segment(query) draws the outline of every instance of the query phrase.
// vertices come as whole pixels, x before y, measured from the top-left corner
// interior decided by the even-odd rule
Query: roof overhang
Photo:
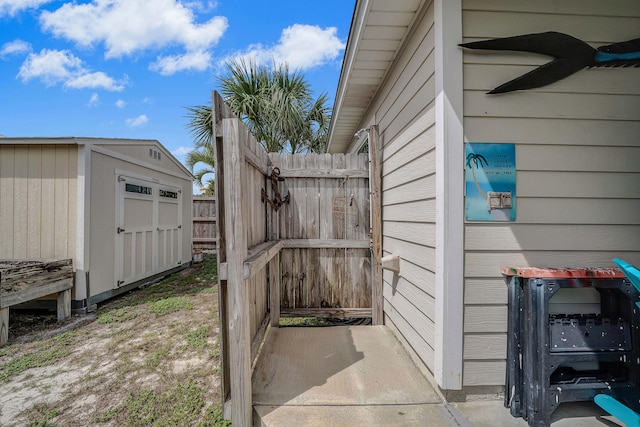
[[[334,104],[327,148],[329,153],[342,153],[347,151],[361,122],[376,94],[383,83],[415,20],[417,14],[426,0],[357,0],[352,21]]]

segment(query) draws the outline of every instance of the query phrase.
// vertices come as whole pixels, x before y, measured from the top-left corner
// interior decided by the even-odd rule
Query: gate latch
[[[120,233],[125,231],[125,229],[123,228],[118,227],[117,229],[117,233],[120,234]]]

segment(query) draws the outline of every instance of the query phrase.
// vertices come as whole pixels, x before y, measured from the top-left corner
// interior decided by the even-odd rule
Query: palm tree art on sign
[[[475,171],[478,168],[482,168],[483,164],[488,167],[488,163],[485,157],[481,154],[470,153],[466,156],[467,161],[466,166],[471,169],[472,174],[474,182],[479,194],[486,200],[487,196],[478,183]]]
[[[515,221],[515,145],[509,144],[466,143],[466,188],[465,205],[466,219],[480,221]]]

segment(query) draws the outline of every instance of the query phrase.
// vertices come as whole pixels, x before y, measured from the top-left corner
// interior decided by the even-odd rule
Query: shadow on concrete
[[[442,402],[439,397],[415,366],[390,330],[383,326],[339,326],[323,328],[304,327],[286,328],[273,328],[270,332],[257,363],[253,376],[253,406],[269,407],[290,406],[315,406],[414,405]]]

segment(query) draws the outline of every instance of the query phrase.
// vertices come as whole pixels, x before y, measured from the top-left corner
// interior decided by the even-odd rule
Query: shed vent
[[[161,160],[161,152],[158,151],[151,148],[149,148],[149,156],[157,160]]]

